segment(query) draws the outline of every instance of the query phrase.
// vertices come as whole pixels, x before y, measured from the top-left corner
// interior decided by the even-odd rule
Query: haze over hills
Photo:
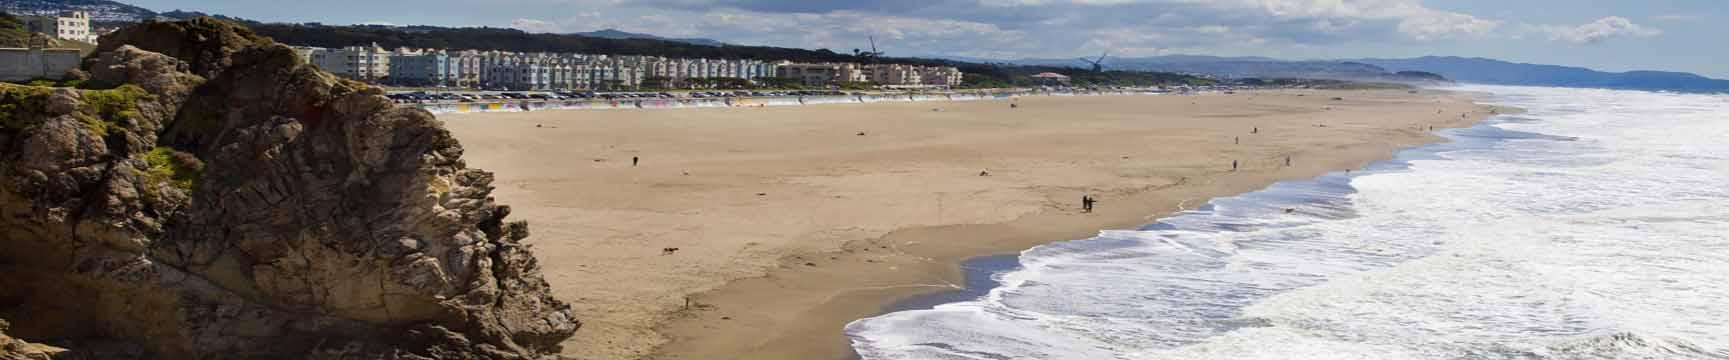
[[[596,31],[572,33],[568,34],[570,35],[614,39],[641,39],[658,40],[678,42],[696,45],[717,46],[724,46],[728,44],[716,40],[701,38],[670,38],[649,34],[627,32],[615,29],[604,29]]]
[[[1440,74],[1459,81],[1484,84],[1602,88],[1640,90],[1663,90],[1693,92],[1729,92],[1729,80],[1714,79],[1690,73],[1654,71],[1604,72],[1580,67],[1518,63],[1482,58],[1428,56],[1419,58],[1397,59],[1369,59],[1351,60],[1380,66],[1392,70],[1419,70]]]
[[[1225,57],[1198,55],[1171,55],[1152,57],[1105,58],[1104,67],[1113,70],[1145,71],[1183,73],[1222,78],[1295,78],[1367,81],[1386,81],[1410,83],[1447,82],[1446,78],[1417,70],[1408,70],[1403,73],[1364,63],[1347,61],[1286,61],[1263,57]],[[1054,66],[1089,66],[1084,60],[1078,59],[1028,59],[1009,61],[1016,64]]]
[[[1458,82],[1500,85],[1599,88],[1639,90],[1697,92],[1729,92],[1729,80],[1714,79],[1690,73],[1654,71],[1605,72],[1586,68],[1538,64],[1516,63],[1493,59],[1440,56],[1394,59],[1284,60],[1262,57],[1225,57],[1198,55],[1170,55],[1153,57],[1107,58],[1104,66],[1109,69],[1122,70],[1174,72],[1228,78],[1259,77],[1279,77],[1357,79],[1375,74],[1417,71],[1437,74]],[[980,61],[1036,65],[1082,67],[1090,66],[1078,59],[975,60]]]

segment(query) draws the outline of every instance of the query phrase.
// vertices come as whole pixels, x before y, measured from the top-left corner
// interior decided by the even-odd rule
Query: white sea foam
[[[1455,142],[1404,152],[1401,161],[1376,165],[1376,170],[1276,185],[1264,191],[1211,201],[1208,207],[1174,216],[1142,231],[1108,231],[1095,238],[1036,247],[1021,254],[1021,268],[997,275],[1002,285],[980,299],[858,320],[845,330],[864,359],[1729,359],[1729,97],[1598,90],[1482,87],[1471,89],[1495,93],[1495,102],[1529,109],[1527,114],[1497,118],[1484,126],[1448,132]]]

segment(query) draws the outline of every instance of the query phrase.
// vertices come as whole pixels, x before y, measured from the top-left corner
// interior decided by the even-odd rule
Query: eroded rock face
[[[0,126],[0,274],[0,318],[11,320],[12,336],[68,347],[64,357],[123,357],[178,359],[280,358],[538,359],[551,357],[579,325],[566,305],[552,298],[533,255],[518,242],[528,234],[525,224],[504,222],[509,209],[490,198],[492,174],[464,166],[461,146],[424,110],[395,108],[378,90],[332,77],[304,63],[288,48],[221,20],[144,24],[104,37],[104,49],[87,62],[92,81],[128,85],[112,90],[0,88],[0,105],[16,109]]]

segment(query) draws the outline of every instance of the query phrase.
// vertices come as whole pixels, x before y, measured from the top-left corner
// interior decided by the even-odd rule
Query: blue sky
[[[675,37],[705,37],[732,43],[830,49],[843,52],[867,46],[866,36],[876,35],[880,47],[891,56],[947,55],[990,58],[1070,57],[1107,51],[1123,56],[1190,54],[1237,56],[1248,55],[1298,59],[1447,55],[1488,57],[1514,61],[1591,67],[1610,71],[1643,70],[1685,71],[1729,79],[1729,0],[1608,1],[1598,0],[893,0],[876,1],[722,0],[419,0],[415,1],[295,0],[121,0],[155,10],[195,10],[267,21],[512,27],[535,32],[577,32],[610,28]]]

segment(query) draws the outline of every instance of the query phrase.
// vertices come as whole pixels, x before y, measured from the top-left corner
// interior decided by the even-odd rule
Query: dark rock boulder
[[[464,166],[461,146],[426,111],[394,107],[377,89],[336,78],[303,62],[289,49],[222,20],[202,19],[179,22],[148,22],[104,37],[104,49],[87,61],[92,82],[121,85],[107,90],[52,89],[20,86],[0,87],[0,216],[0,316],[11,321],[11,335],[68,348],[59,358],[266,359],[536,359],[553,357],[579,326],[564,303],[552,298],[532,253],[519,241],[527,235],[526,224],[504,222],[509,208],[493,202],[491,173]]]

